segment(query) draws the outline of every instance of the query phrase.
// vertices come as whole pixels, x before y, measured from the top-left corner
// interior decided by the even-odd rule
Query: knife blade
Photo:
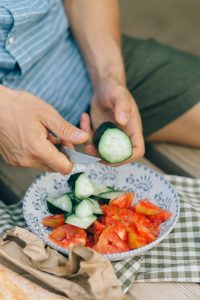
[[[66,146],[63,146],[62,148],[62,152],[67,155],[68,158],[74,163],[87,165],[88,164],[92,164],[96,163],[101,160],[101,158],[88,155],[74,150]]]

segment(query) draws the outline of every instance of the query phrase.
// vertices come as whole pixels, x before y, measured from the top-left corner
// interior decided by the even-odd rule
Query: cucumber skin
[[[75,183],[79,176],[85,173],[83,172],[80,172],[73,174],[69,177],[68,182],[69,185],[72,190],[73,192],[75,188]]]
[[[111,128],[115,128],[119,129],[114,123],[110,122],[103,122],[95,131],[93,137],[93,142],[97,149],[98,149],[99,144],[101,137],[106,130]]]
[[[50,202],[46,201],[47,206],[48,210],[51,214],[64,214],[65,212],[61,209],[57,207],[56,207],[52,204]]]

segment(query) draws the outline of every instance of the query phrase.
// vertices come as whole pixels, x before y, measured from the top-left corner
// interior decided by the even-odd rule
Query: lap
[[[150,39],[145,40],[126,37],[123,37],[123,53],[127,77],[127,84],[137,103],[142,117],[144,134],[146,137],[162,128],[179,117],[200,101],[200,58],[191,54],[160,44],[154,40]]]

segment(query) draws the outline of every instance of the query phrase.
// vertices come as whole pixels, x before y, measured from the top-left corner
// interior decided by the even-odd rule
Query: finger
[[[90,144],[91,145],[86,145],[84,148],[86,154],[93,156],[97,156],[98,158],[99,155],[97,150],[94,145]]]
[[[129,97],[128,93],[126,94],[124,94],[118,97],[114,100],[114,113],[116,122],[120,125],[125,126],[128,122],[130,117],[132,106],[131,98]]]
[[[51,143],[55,144],[59,144],[61,141],[61,139],[55,136],[49,132],[47,134],[47,138]]]
[[[67,148],[75,149],[75,146],[74,148],[73,144],[63,141],[62,142],[61,141],[62,145],[69,147]]]
[[[82,113],[80,121],[80,128],[86,132],[87,134],[88,132],[88,141],[87,139],[86,144],[91,144],[92,142],[93,131],[90,125],[90,118],[89,114],[85,113]]]
[[[80,127],[88,133],[89,137],[88,141],[85,144],[84,150],[86,154],[93,156],[99,156],[98,153],[98,152],[92,142],[93,131],[90,125],[90,118],[88,114],[87,113],[83,113],[81,117],[80,126]]]
[[[45,116],[41,115],[43,125],[47,128],[49,129],[53,132],[60,138],[64,141],[67,142],[74,144],[80,144],[86,142],[88,139],[88,133],[87,133],[71,124],[62,118],[58,112],[52,107],[50,106],[49,105],[46,113]]]
[[[20,166],[24,168],[28,168],[35,169],[47,172],[53,172],[53,169],[45,165],[40,161],[35,159],[27,158],[23,158],[23,160],[21,162]]]
[[[130,125],[133,129],[133,131],[131,135],[130,136],[131,141],[133,146],[133,154],[132,156],[127,162],[135,161],[136,160],[143,157],[144,156],[145,148],[144,140],[142,130],[142,125],[141,127],[140,122],[137,117],[136,115],[135,118],[133,117],[130,123]]]
[[[38,163],[33,162],[33,163],[30,164],[29,168],[30,168],[43,171],[44,172],[51,172],[49,173],[55,172],[53,169],[43,164],[38,162]]]
[[[47,139],[41,146],[42,151],[38,152],[38,155],[42,164],[53,170],[55,172],[61,173],[65,175],[70,173],[73,167],[73,163],[69,161],[65,155],[57,150],[55,146],[50,142]]]

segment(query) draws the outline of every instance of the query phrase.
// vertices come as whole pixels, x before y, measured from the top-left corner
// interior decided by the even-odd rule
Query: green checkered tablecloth
[[[166,176],[167,179],[174,185],[178,192],[181,204],[180,217],[175,227],[168,237],[147,253],[140,257],[136,257],[118,262],[113,263],[114,269],[125,294],[134,282],[200,282],[200,179],[192,179],[183,177],[171,176]],[[0,232],[17,225],[21,227],[26,227],[26,226],[22,213],[22,202],[14,205],[7,206],[2,202],[0,202]]]

